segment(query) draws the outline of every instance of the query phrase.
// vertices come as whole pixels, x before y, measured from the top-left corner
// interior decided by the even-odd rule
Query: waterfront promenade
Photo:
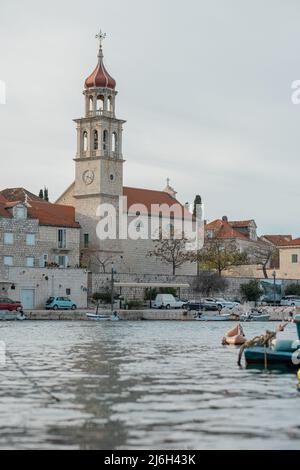
[[[162,321],[166,320],[181,321],[190,321],[194,320],[195,312],[193,311],[186,311],[181,309],[171,310],[149,309],[142,310],[117,310],[119,315],[122,320],[132,321],[143,320],[158,320]],[[26,311],[26,317],[30,320],[42,321],[43,320],[56,321],[60,320],[67,321],[83,321],[87,320],[86,313],[95,313],[95,310],[91,309],[81,309],[76,311],[56,310],[40,310]],[[271,316],[269,321],[281,321],[289,319],[288,310],[281,307],[265,307]],[[107,313],[110,309],[99,309],[99,313]],[[205,315],[210,315],[215,316],[217,312],[205,312]],[[300,313],[300,308],[295,310],[295,312]]]

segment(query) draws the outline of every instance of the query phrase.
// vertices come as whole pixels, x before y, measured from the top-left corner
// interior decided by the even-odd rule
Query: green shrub
[[[101,301],[105,303],[110,303],[111,301],[111,294],[109,292],[101,293],[97,293],[97,292],[93,294],[93,299],[96,301]]]
[[[293,283],[286,286],[285,291],[285,295],[300,295],[300,284]]]
[[[244,299],[248,301],[252,301],[256,302],[259,299],[263,292],[261,287],[259,281],[255,280],[252,280],[247,283],[241,285],[240,288],[241,293],[243,298]]]
[[[143,307],[143,303],[141,301],[137,300],[132,300],[127,303],[128,307],[129,310],[140,309]]]
[[[175,297],[177,297],[178,293],[177,295],[177,289],[172,287],[163,287],[159,289],[159,293],[166,294],[171,294]]]
[[[146,288],[145,293],[144,300],[155,300],[156,296],[158,292],[156,288],[152,289],[148,288]]]

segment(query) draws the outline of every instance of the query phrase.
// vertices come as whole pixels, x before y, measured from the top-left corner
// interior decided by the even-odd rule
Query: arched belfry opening
[[[104,109],[104,105],[105,99],[103,94],[99,94],[101,95],[97,95],[97,103],[96,108],[97,114],[101,114],[102,113]]]
[[[113,153],[117,153],[118,149],[118,137],[116,132],[113,132],[112,135],[112,151]]]
[[[93,142],[94,150],[98,150],[98,131],[96,130],[94,130],[93,137]]]
[[[87,131],[84,131],[83,134],[83,152],[87,152],[88,148],[88,135]]]

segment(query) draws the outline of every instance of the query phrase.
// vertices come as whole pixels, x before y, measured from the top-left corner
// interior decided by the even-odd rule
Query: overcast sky
[[[0,188],[22,186],[36,193],[46,184],[53,201],[73,181],[76,144],[75,125],[71,119],[83,116],[84,104],[82,93],[85,78],[91,73],[97,62],[97,42],[94,37],[100,27],[107,33],[104,49],[106,67],[117,82],[117,116],[126,120],[123,137],[124,171],[124,185],[163,190],[167,176],[178,193],[181,202],[192,201],[196,193],[201,194],[205,204],[206,218],[210,220],[226,215],[231,219],[255,218],[260,233],[290,233],[300,237],[299,218],[300,174],[300,106],[291,103],[291,83],[300,78],[300,1],[294,0],[145,0],[34,1],[0,0],[0,79],[7,83],[7,105],[0,105]]]

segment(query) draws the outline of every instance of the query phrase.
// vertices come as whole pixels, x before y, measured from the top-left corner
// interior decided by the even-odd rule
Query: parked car
[[[171,294],[157,294],[157,295],[152,305],[153,308],[157,308],[161,309],[164,308],[168,309],[172,308],[176,309],[177,308],[183,308],[186,304],[182,301],[177,299]]]
[[[45,308],[48,309],[58,310],[59,309],[70,309],[75,310],[77,307],[75,303],[70,299],[67,297],[49,297],[47,301],[46,302]]]
[[[202,310],[209,311],[215,311],[219,310],[218,305],[211,299],[205,299],[201,300],[192,300],[188,302],[186,306],[188,310],[192,311],[193,310],[198,311]]]
[[[234,301],[226,300],[222,298],[216,298],[215,301],[219,307],[224,308],[232,309],[240,305],[240,303]]]
[[[276,305],[281,305],[281,295],[280,295],[276,293],[275,295],[275,299],[274,300],[274,296],[271,294],[267,295],[263,295],[260,299],[260,303],[262,304],[266,304],[273,305],[275,300],[275,304]]]
[[[22,311],[23,309],[21,302],[17,301],[15,301],[7,297],[1,297],[0,300],[0,310],[15,311]]]
[[[283,306],[300,306],[300,296],[294,295],[289,295],[282,297],[281,302],[280,304]]]

